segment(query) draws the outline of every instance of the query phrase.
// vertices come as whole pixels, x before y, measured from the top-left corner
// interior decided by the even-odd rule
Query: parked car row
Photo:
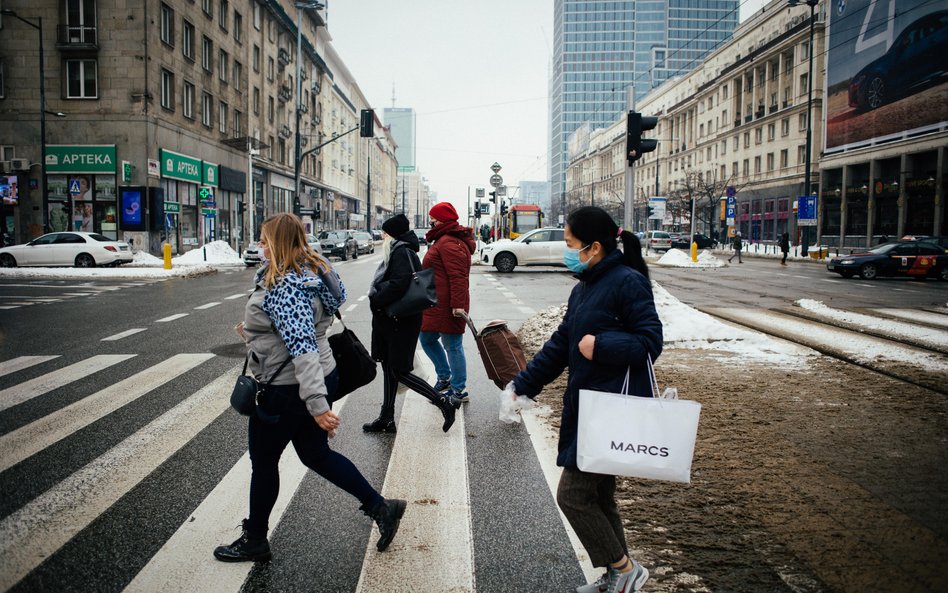
[[[30,266],[74,266],[79,267],[116,266],[133,261],[133,255],[128,243],[111,239],[98,233],[76,232],[56,232],[43,235],[25,244],[11,246],[0,249],[0,266],[5,267]]]

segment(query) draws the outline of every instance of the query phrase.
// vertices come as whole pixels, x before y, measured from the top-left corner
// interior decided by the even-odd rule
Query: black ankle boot
[[[448,394],[442,394],[436,402],[441,411],[444,418],[444,423],[442,427],[443,432],[447,432],[455,422],[456,414],[457,409],[461,407],[461,401]]]
[[[221,561],[228,562],[244,562],[248,561],[261,562],[271,561],[272,555],[267,538],[257,539],[250,539],[247,526],[248,520],[244,519],[242,523],[242,533],[240,537],[229,546],[219,546],[214,551],[215,558]]]
[[[381,537],[377,543],[377,549],[380,553],[387,548],[393,539],[398,530],[401,518],[404,514],[407,504],[406,500],[394,499],[387,499],[380,502],[370,509],[364,507],[360,507],[363,512],[374,520],[378,526]]]
[[[363,424],[363,431],[371,433],[378,433],[382,432],[387,433],[396,433],[397,431],[396,425],[393,419],[381,416],[369,423]]]

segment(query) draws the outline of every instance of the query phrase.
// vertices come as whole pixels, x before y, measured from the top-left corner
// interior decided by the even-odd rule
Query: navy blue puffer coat
[[[662,325],[655,308],[650,282],[640,273],[625,265],[623,252],[616,250],[578,276],[580,281],[571,293],[566,314],[560,326],[528,365],[513,381],[517,394],[534,397],[568,367],[569,377],[564,399],[558,447],[557,466],[576,468],[579,390],[586,389],[620,393],[627,370],[631,370],[629,393],[639,396],[651,396],[651,390],[647,364],[648,355],[655,361],[662,351],[663,341]],[[593,360],[586,359],[579,351],[579,342],[587,333],[596,337]]]

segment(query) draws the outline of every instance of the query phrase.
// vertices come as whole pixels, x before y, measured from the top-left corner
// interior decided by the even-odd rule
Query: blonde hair
[[[264,285],[269,289],[278,283],[291,270],[301,275],[305,267],[316,273],[327,272],[331,269],[328,262],[311,248],[306,240],[305,230],[300,220],[294,215],[287,213],[281,213],[270,217],[261,225],[261,238],[268,248],[270,262],[263,276]]]

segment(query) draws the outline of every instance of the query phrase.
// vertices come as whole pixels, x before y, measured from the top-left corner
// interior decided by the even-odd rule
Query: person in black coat
[[[732,245],[734,252],[728,260],[729,264],[736,255],[739,259],[739,263],[743,263],[741,256],[743,244],[740,232],[737,232],[734,237],[732,241]]]
[[[785,266],[790,249],[789,234],[785,232],[782,235],[779,241],[779,246],[783,254],[781,264]]]
[[[423,314],[393,318],[387,315],[385,308],[401,299],[408,289],[413,272],[422,270],[422,266],[417,254],[419,250],[419,242],[415,233],[409,230],[409,220],[401,213],[383,222],[382,229],[385,236],[383,246],[383,261],[377,270],[369,291],[369,301],[372,314],[372,328],[371,351],[373,358],[380,362],[383,373],[384,395],[380,416],[372,422],[363,425],[363,431],[396,433],[396,425],[394,419],[395,398],[399,382],[423,396],[441,409],[444,419],[442,430],[446,433],[455,421],[456,411],[462,403],[449,394],[439,394],[424,380],[412,373],[414,356],[422,324]]]
[[[621,229],[603,209],[585,206],[569,215],[564,234],[568,246],[563,261],[577,276],[579,282],[570,295],[565,316],[558,328],[530,363],[512,381],[514,393],[534,397],[568,367],[569,379],[564,397],[556,464],[563,467],[557,493],[557,503],[587,551],[593,565],[608,568],[599,582],[577,588],[582,593],[610,590],[637,591],[648,578],[649,571],[630,558],[614,494],[616,485],[615,476],[582,472],[577,465],[579,392],[583,389],[620,393],[627,375],[629,379],[628,394],[649,397],[652,393],[648,359],[654,361],[662,351],[663,335],[639,241],[633,233]],[[623,251],[616,248],[619,237],[623,244]]]

